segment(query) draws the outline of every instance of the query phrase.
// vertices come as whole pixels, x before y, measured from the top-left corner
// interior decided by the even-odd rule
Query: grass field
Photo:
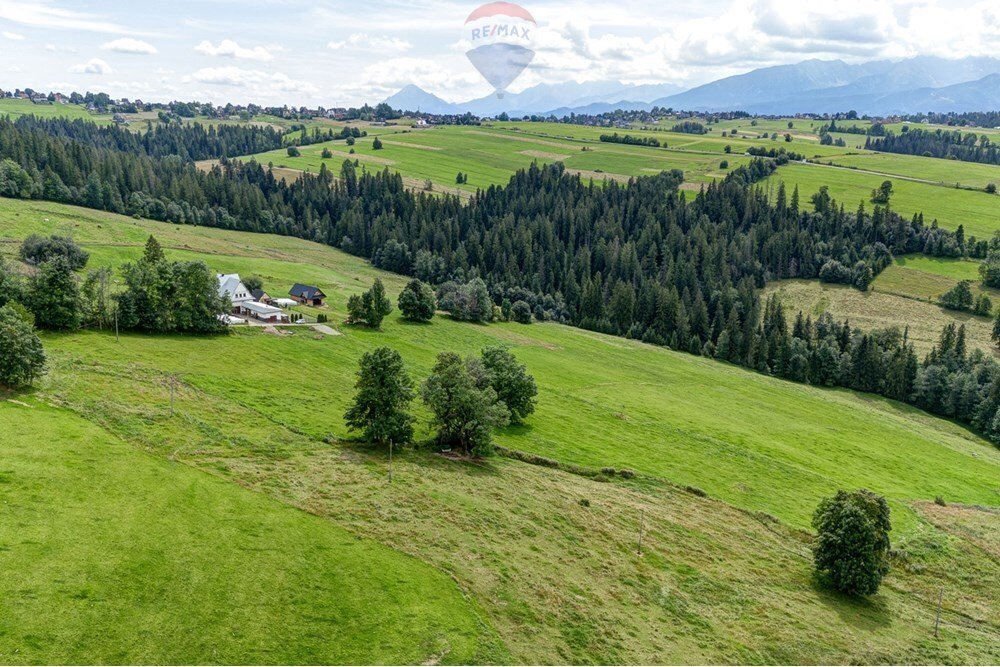
[[[828,312],[838,320],[847,319],[853,327],[869,330],[894,326],[901,330],[908,329],[910,341],[914,344],[921,358],[938,342],[942,328],[949,323],[966,326],[968,345],[1000,357],[1000,352],[991,340],[992,319],[948,310],[935,304],[916,300],[911,296],[901,296],[898,292],[884,291],[886,285],[893,285],[899,279],[906,285],[922,276],[911,275],[909,271],[904,275],[884,275],[894,271],[891,267],[877,279],[873,290],[863,293],[849,286],[823,284],[816,281],[794,280],[779,281],[768,286],[767,293],[776,293],[784,305],[794,313],[800,311],[814,318],[824,312]]]
[[[83,119],[90,120],[99,124],[106,124],[111,122],[111,114],[102,115],[89,113],[82,105],[54,103],[50,104],[37,104],[25,99],[0,98],[0,116],[8,116],[15,118],[25,115],[33,115],[43,118],[53,118],[62,117],[72,119]]]
[[[416,187],[422,187],[425,180],[431,180],[436,191],[453,192],[457,190],[469,192],[492,185],[506,183],[514,171],[528,167],[533,162],[545,163],[561,161],[570,169],[596,181],[654,174],[664,170],[683,169],[687,181],[699,183],[722,177],[727,173],[719,167],[722,158],[727,157],[731,169],[749,160],[740,155],[720,156],[642,147],[531,136],[481,127],[443,126],[423,130],[383,132],[380,137],[384,147],[379,151],[372,150],[372,136],[356,139],[353,155],[343,140],[301,147],[301,157],[289,157],[284,149],[253,156],[258,162],[316,173],[324,162],[337,173],[344,159],[356,159],[367,169],[387,168],[401,172]],[[468,174],[468,183],[456,186],[455,179],[459,171]],[[324,149],[330,149],[334,156],[324,160],[320,155]]]
[[[150,222],[46,203],[0,200],[0,249],[10,254],[28,232],[71,233],[92,252],[92,265],[119,263],[137,256],[148,233],[156,233],[171,257],[202,258],[217,270],[260,274],[272,295],[296,281],[317,282],[331,297],[327,313],[345,335],[328,338],[300,328],[288,337],[243,330],[223,337],[121,336],[99,331],[45,336],[53,370],[25,402],[39,400],[59,406],[152,455],[152,460],[181,462],[323,518],[334,532],[342,528],[411,555],[451,575],[481,613],[488,628],[465,626],[446,659],[533,662],[997,662],[997,562],[982,559],[980,551],[994,547],[961,538],[965,524],[942,527],[925,517],[922,503],[939,495],[961,505],[1000,506],[1000,451],[958,426],[881,398],[796,385],[688,355],[552,324],[473,326],[438,317],[429,325],[406,324],[393,313],[378,333],[342,324],[347,298],[381,274],[393,297],[405,282],[333,249],[293,239]],[[634,481],[604,482],[499,458],[481,465],[460,464],[416,450],[397,452],[392,486],[386,484],[384,456],[350,442],[342,421],[359,355],[379,344],[399,349],[416,379],[423,379],[440,349],[471,353],[497,341],[511,345],[539,380],[539,409],[523,427],[505,429],[497,439],[506,446],[585,466],[629,467],[640,474]],[[876,600],[858,604],[831,595],[811,581],[807,538],[802,532],[818,499],[842,487],[870,487],[889,496],[894,515],[894,543],[908,555]],[[947,590],[944,643],[929,635],[936,590]],[[645,512],[644,556],[635,554],[639,509]],[[180,378],[171,416],[167,375]],[[699,499],[673,485],[703,488],[711,498]],[[421,407],[419,437],[429,434]]]
[[[0,529],[0,588],[0,661],[7,663],[354,663],[419,662],[440,656],[459,664],[476,659],[481,628],[474,609],[445,574],[376,542],[360,539],[333,524],[185,466],[141,452],[76,414],[31,401],[0,401],[0,494],[5,510]]]
[[[943,228],[954,229],[960,224],[964,225],[966,235],[989,239],[1000,226],[1000,197],[980,191],[970,191],[894,178],[884,175],[811,164],[790,164],[780,168],[771,178],[770,182],[784,181],[789,191],[797,184],[804,202],[823,185],[829,186],[830,194],[848,210],[854,211],[860,202],[864,202],[867,211],[875,206],[870,202],[871,191],[885,180],[893,180],[894,192],[891,201],[891,208],[907,218],[918,212],[923,212],[927,225],[935,218]]]
[[[829,161],[837,165],[880,172],[892,176],[899,176],[926,180],[949,187],[959,186],[982,189],[989,183],[1000,184],[1000,166],[899,154],[867,152],[823,158],[823,162]],[[1000,208],[1000,200],[995,204]]]

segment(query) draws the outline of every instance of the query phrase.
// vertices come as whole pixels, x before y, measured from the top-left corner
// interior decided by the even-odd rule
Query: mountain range
[[[494,116],[504,112],[512,116],[581,113],[600,113],[616,109],[641,110],[655,106],[694,111],[723,111],[740,110],[761,114],[821,113],[854,110],[861,114],[879,116],[925,112],[976,111],[1000,109],[1000,59],[980,56],[951,60],[927,55],[897,61],[879,60],[852,65],[839,60],[808,60],[795,64],[761,68],[685,90],[671,83],[639,85],[610,81],[539,84],[518,93],[508,93],[500,99],[493,95],[452,104],[411,84],[385,100],[394,108],[438,114],[469,113],[479,116]]]

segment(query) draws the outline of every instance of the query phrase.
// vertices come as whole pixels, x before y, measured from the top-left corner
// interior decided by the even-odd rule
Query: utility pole
[[[939,638],[939,624],[940,620],[941,608],[943,596],[943,589],[939,589],[939,597],[937,606],[935,622],[934,633],[935,638]]]
[[[640,509],[639,533],[638,538],[638,554],[641,555],[642,553],[642,543],[644,524],[644,509]]]

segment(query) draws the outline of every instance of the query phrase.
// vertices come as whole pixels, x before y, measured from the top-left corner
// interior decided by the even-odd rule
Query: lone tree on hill
[[[386,295],[384,287],[380,279],[376,278],[371,288],[360,295],[352,295],[348,300],[348,322],[364,324],[375,329],[379,329],[383,318],[392,312],[392,304]]]
[[[401,357],[397,351],[387,347],[380,347],[362,355],[355,385],[357,391],[353,403],[345,414],[345,420],[350,430],[361,430],[366,440],[380,444],[409,442],[413,435],[413,418],[407,410],[414,397],[414,385],[406,370]]]
[[[422,386],[422,399],[433,414],[431,422],[437,429],[437,442],[442,445],[456,447],[467,455],[483,456],[492,453],[492,429],[508,424],[509,411],[490,384],[487,374],[479,360],[474,358],[464,360],[457,354],[450,351],[439,354],[432,373]]]
[[[871,595],[877,593],[884,576],[889,572],[890,529],[890,510],[885,499],[870,491],[862,489],[854,492],[839,491],[834,497],[822,500],[814,514],[812,522],[818,534],[814,550],[814,560],[817,571],[828,580],[835,589],[849,595]]]
[[[373,140],[372,146],[373,150],[379,150],[383,148],[383,145],[380,139],[376,136]]]
[[[405,319],[417,321],[428,321],[433,318],[436,306],[435,294],[431,287],[417,279],[412,279],[398,296],[398,306]]]
[[[45,356],[42,344],[30,325],[13,305],[9,304],[0,308],[0,384],[9,388],[16,388],[29,385],[45,371]]]

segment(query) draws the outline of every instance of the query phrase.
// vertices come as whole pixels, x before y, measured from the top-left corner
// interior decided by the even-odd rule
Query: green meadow
[[[0,251],[12,256],[18,240],[32,232],[71,234],[91,252],[91,266],[116,265],[138,256],[145,238],[154,232],[173,258],[201,258],[216,270],[260,274],[272,296],[296,281],[316,282],[331,296],[326,312],[339,337],[291,327],[283,336],[243,328],[218,337],[153,336],[96,331],[44,335],[51,369],[35,390],[0,405],[13,428],[1,439],[0,492],[18,517],[7,534],[0,530],[3,571],[38,571],[30,580],[3,583],[17,602],[0,610],[0,653],[7,662],[782,662],[997,662],[999,568],[982,554],[995,547],[965,538],[999,502],[1000,451],[957,425],[879,397],[791,384],[707,359],[554,324],[469,325],[438,316],[429,325],[408,324],[392,313],[379,332],[343,324],[347,298],[381,275],[393,298],[406,281],[334,249],[290,238],[157,223],[48,203],[0,200]],[[560,461],[562,470],[497,457],[477,464],[451,461],[420,447],[397,450],[390,485],[385,454],[355,442],[342,424],[359,355],[381,344],[398,349],[418,382],[442,349],[469,354],[494,343],[508,344],[539,381],[539,406],[525,425],[498,432],[499,445]],[[832,595],[811,578],[808,518],[820,497],[863,485],[889,497],[900,560],[879,596],[861,604]],[[946,590],[942,642],[930,635],[937,590]],[[928,509],[934,496],[946,498],[955,517],[933,521]],[[140,591],[114,584],[138,568],[143,572]],[[423,407],[416,406],[421,441],[430,436]],[[182,586],[150,600],[148,592],[179,581]],[[98,616],[109,630],[87,634],[89,620]],[[35,643],[28,654],[13,655],[28,636]],[[644,534],[641,555],[636,544],[641,514]],[[599,468],[635,471],[629,479]],[[123,544],[109,561],[106,544]],[[365,622],[378,611],[378,631]],[[169,633],[186,639],[163,645]]]
[[[316,517],[164,457],[148,455],[71,410],[52,407],[53,396],[0,400],[0,492],[5,517],[0,526],[0,629],[0,661],[7,664],[149,663],[418,663],[438,656],[460,664],[477,659],[483,628],[475,610],[448,576],[424,563]],[[132,406],[143,409],[140,394]]]
[[[42,118],[53,118],[60,117],[72,119],[85,119],[101,124],[111,123],[111,114],[102,115],[89,113],[83,105],[55,103],[49,104],[45,103],[37,104],[25,99],[3,98],[0,101],[0,116],[9,116],[13,118],[26,115],[32,115]]]
[[[940,226],[952,230],[963,224],[967,236],[989,239],[1000,226],[1000,197],[981,191],[971,191],[895,178],[888,174],[873,174],[850,169],[811,164],[790,164],[780,168],[768,181],[772,183],[784,181],[789,191],[797,185],[804,202],[823,185],[828,186],[830,195],[850,211],[854,211],[862,201],[869,212],[875,206],[870,202],[871,192],[886,180],[892,180],[894,193],[891,200],[891,207],[906,218],[921,211],[928,225],[936,218]]]

